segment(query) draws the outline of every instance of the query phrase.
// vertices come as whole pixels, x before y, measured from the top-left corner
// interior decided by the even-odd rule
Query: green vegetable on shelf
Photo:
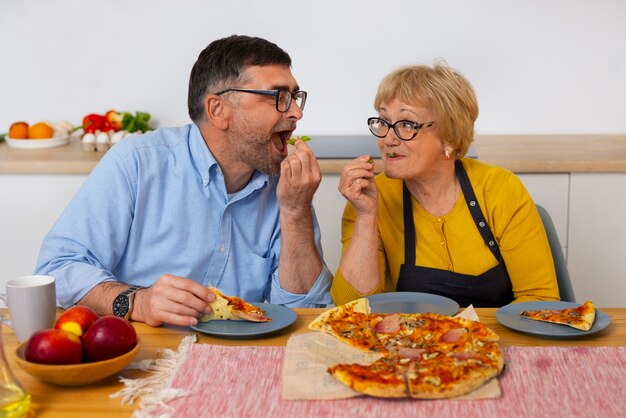
[[[303,142],[307,142],[311,140],[311,138],[307,136],[295,136],[297,137],[293,137],[286,141],[290,145],[295,145],[295,142],[299,139],[303,141]]]
[[[134,117],[130,112],[126,112],[122,113],[122,129],[132,133],[138,131],[146,132],[152,130],[148,123],[151,117],[150,113],[137,111]]]

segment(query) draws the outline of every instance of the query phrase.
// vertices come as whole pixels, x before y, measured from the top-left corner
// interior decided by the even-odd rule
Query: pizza
[[[199,322],[206,322],[212,320],[230,320],[241,321],[264,322],[271,321],[271,318],[265,316],[264,311],[236,296],[226,296],[218,289],[214,287],[208,287],[215,295],[214,301],[209,303],[211,307],[211,312],[201,317]]]
[[[584,331],[589,331],[591,328],[595,320],[595,307],[591,301],[586,301],[585,303],[575,308],[569,308],[554,310],[546,309],[540,310],[522,311],[519,316],[533,320],[565,325]]]
[[[374,351],[383,355],[371,364],[334,364],[326,370],[337,380],[359,393],[382,398],[410,398],[430,399],[455,397],[471,392],[499,374],[504,366],[504,358],[497,342],[498,336],[482,323],[433,313],[415,314],[402,314],[371,313],[367,299],[362,298],[324,312],[309,325],[310,329],[329,333],[346,344],[364,351]]]

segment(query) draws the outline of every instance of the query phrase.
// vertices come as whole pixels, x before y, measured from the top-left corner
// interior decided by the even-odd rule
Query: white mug
[[[9,309],[10,321],[4,320],[5,324],[13,329],[19,342],[25,341],[35,332],[39,330],[53,328],[56,320],[56,298],[55,281],[53,277],[44,275],[31,275],[14,278],[6,283],[6,294],[0,294],[0,298],[5,302]]]

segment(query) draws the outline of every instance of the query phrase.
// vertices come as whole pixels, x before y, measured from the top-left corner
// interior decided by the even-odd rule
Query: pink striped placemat
[[[365,397],[326,401],[288,401],[281,399],[281,379],[285,347],[251,347],[221,346],[191,343],[184,348],[179,364],[172,364],[161,405],[153,403],[149,408],[140,405],[134,416],[209,417],[394,417],[536,417],[626,417],[626,347],[503,347],[507,366],[499,379],[502,395],[499,399],[465,400],[387,400]]]

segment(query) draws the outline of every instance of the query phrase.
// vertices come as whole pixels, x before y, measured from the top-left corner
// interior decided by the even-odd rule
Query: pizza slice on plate
[[[589,331],[591,328],[595,320],[595,307],[591,301],[587,301],[579,307],[573,308],[569,308],[554,310],[548,309],[528,311],[521,311],[520,316],[533,320],[565,325],[584,331]]]
[[[271,321],[271,318],[265,316],[264,311],[236,296],[226,296],[218,289],[214,287],[208,287],[215,295],[215,300],[210,302],[211,312],[200,318],[200,322],[206,322],[212,320],[228,320],[241,321],[264,322]]]

